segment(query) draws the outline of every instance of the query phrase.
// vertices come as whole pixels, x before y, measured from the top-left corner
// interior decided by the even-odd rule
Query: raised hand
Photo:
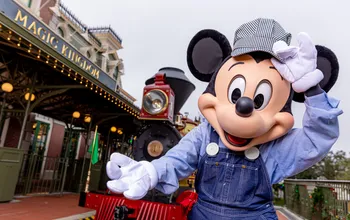
[[[280,62],[274,58],[271,59],[271,61],[275,67],[279,72],[283,78],[291,83],[294,90],[299,93],[306,91],[312,87],[317,85],[324,77],[322,72],[317,69],[317,52],[316,48],[308,34],[302,32],[298,34],[297,39],[299,46],[289,46],[283,41],[279,41],[274,44],[273,49],[274,53],[279,57],[280,57],[282,62]]]
[[[126,156],[122,154],[117,153],[113,153],[110,160],[107,164],[106,170],[109,178],[113,180],[107,182],[107,186],[112,192],[117,193],[123,193],[124,196],[129,199],[136,200],[140,199],[144,197],[148,191],[154,188],[158,182],[158,176],[156,171],[153,165],[146,161],[137,162]]]

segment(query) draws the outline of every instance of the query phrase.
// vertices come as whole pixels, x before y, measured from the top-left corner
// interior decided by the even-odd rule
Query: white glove
[[[157,172],[155,168],[150,162],[144,161],[137,162],[126,156],[122,154],[116,153],[112,153],[110,160],[107,164],[106,171],[109,178],[113,180],[107,182],[107,187],[114,193],[123,193],[126,198],[133,200],[137,200],[142,198],[146,195],[148,191],[154,188],[158,182],[158,177]]]
[[[298,34],[297,39],[299,47],[292,46],[288,46],[284,41],[280,41],[276,42],[273,46],[273,52],[280,57],[283,63],[280,62],[274,58],[270,59],[272,63],[282,76],[283,78],[291,83],[294,90],[299,93],[306,91],[312,87],[317,85],[324,77],[322,72],[317,69],[317,52],[316,48],[308,34],[302,32]]]

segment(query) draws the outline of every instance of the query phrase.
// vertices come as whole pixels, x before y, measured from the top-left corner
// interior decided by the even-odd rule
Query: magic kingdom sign
[[[18,25],[25,29],[31,34],[62,55],[80,67],[80,68],[94,77],[114,91],[116,87],[116,81],[110,77],[107,73],[104,72],[96,65],[69,44],[63,39],[50,29],[44,24],[24,9],[17,3],[12,0],[0,0],[0,11],[7,17],[13,21]]]

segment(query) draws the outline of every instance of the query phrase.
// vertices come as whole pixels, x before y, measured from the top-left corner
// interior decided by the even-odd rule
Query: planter
[[[0,183],[0,202],[7,202],[12,200],[13,199],[17,183],[19,174],[21,168],[24,152],[23,150],[15,149],[17,148],[12,148],[0,147],[0,176],[1,174]]]

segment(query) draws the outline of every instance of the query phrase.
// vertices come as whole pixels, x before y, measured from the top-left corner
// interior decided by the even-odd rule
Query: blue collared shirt
[[[324,92],[317,95],[305,98],[306,109],[303,120],[303,128],[294,128],[281,138],[261,145],[260,149],[260,153],[264,161],[272,184],[277,183],[284,179],[301,172],[307,169],[324,158],[339,137],[339,131],[338,116],[342,114],[342,110],[338,108],[339,101],[330,97]],[[206,147],[210,141],[210,135],[211,127],[209,123],[205,121],[195,128],[190,131],[186,136],[181,139],[179,143],[170,150],[162,157],[152,162],[156,169],[158,174],[159,182],[155,188],[166,194],[170,194],[176,191],[179,186],[179,180],[186,178],[196,170],[199,160],[205,153]],[[218,147],[225,148],[220,139]]]

